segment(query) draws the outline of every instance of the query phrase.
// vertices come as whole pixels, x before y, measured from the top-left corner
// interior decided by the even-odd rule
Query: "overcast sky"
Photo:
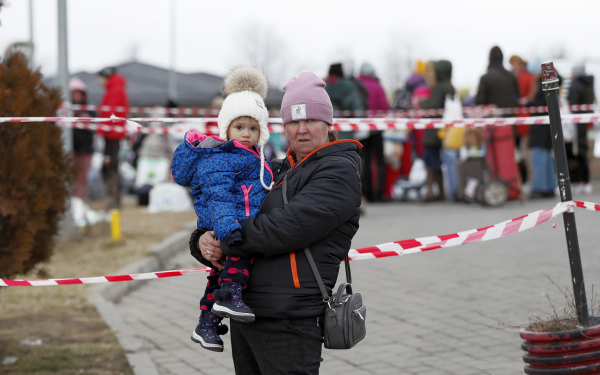
[[[518,54],[528,59],[538,56],[546,61],[563,46],[570,60],[593,59],[600,62],[600,1],[507,0],[503,1],[479,0],[384,1],[380,0],[359,1],[317,0],[289,1],[212,1],[176,0],[177,38],[176,69],[185,72],[208,72],[222,75],[235,65],[245,62],[240,44],[244,29],[253,24],[264,28],[281,41],[285,59],[278,65],[286,79],[306,69],[325,77],[330,62],[355,60],[356,69],[365,61],[372,63],[385,81],[386,61],[392,48],[399,54],[425,59],[449,59],[454,67],[453,83],[458,87],[476,86],[480,76],[485,72],[489,49],[498,44],[504,52],[506,67],[509,55]],[[131,60],[133,56],[139,61],[164,67],[169,67],[169,0],[108,0],[96,1],[68,0],[69,59],[70,71],[97,71],[103,67]],[[35,61],[45,75],[54,75],[57,68],[57,0],[33,0]],[[0,54],[10,43],[29,40],[28,0],[4,0],[7,4],[0,12]]]

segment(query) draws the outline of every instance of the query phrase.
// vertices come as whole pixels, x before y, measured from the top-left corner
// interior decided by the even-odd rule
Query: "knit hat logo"
[[[291,112],[292,120],[306,119],[307,118],[306,113],[306,105],[304,104],[300,104],[296,105],[292,105],[291,108]]]

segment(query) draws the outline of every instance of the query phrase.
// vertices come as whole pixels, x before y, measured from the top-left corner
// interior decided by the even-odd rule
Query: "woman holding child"
[[[361,194],[359,164],[360,143],[352,140],[337,140],[336,132],[331,129],[333,121],[333,108],[323,81],[311,73],[302,73],[290,80],[286,86],[281,111],[284,127],[290,143],[286,158],[274,161],[271,168],[273,185],[267,166],[262,165],[261,184],[253,188],[270,188],[256,214],[251,212],[244,220],[239,220],[239,233],[215,237],[214,229],[199,225],[189,241],[192,254],[204,264],[227,273],[227,264],[237,260],[250,259],[249,275],[239,287],[223,292],[223,285],[231,285],[221,278],[221,290],[211,311],[231,318],[232,351],[236,374],[318,374],[323,340],[323,328],[321,320],[326,307],[307,259],[302,250],[309,247],[325,285],[330,295],[337,278],[341,261],[347,254],[359,225]],[[268,131],[262,119],[237,111],[234,116],[256,122],[261,137]],[[229,101],[227,97],[222,108],[227,112],[242,102]],[[284,176],[287,180],[288,205],[284,204],[282,191]],[[245,315],[240,319],[235,315],[239,312],[245,314],[252,313],[253,322]],[[262,152],[249,142],[250,149]],[[202,334],[204,326],[195,333]]]

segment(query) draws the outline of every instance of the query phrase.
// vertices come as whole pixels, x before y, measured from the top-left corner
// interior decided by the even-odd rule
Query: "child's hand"
[[[241,230],[237,229],[236,230],[229,234],[226,239],[226,243],[229,245],[233,245],[237,243],[242,242],[242,235]]]

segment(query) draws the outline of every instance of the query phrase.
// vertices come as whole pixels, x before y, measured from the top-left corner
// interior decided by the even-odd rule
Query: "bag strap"
[[[330,301],[330,297],[327,292],[317,267],[315,263],[309,248],[307,247],[303,249],[306,256],[316,280],[323,298],[323,301],[327,303]],[[284,177],[282,188],[282,192],[284,204],[288,205],[287,192],[287,173]],[[351,276],[348,256],[346,255],[345,261],[346,277],[348,283],[351,284]]]

